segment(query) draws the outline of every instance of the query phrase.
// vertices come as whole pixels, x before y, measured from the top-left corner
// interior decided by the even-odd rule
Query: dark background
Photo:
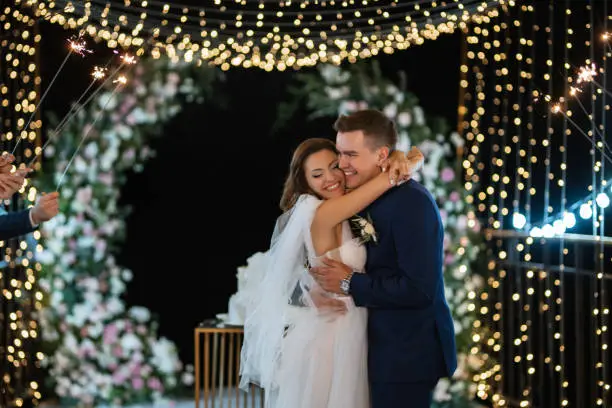
[[[224,85],[219,86],[219,99],[225,99],[225,106],[213,100],[201,105],[187,105],[180,114],[164,127],[164,136],[153,142],[157,155],[140,174],[131,174],[122,192],[122,203],[132,206],[133,210],[127,221],[127,239],[117,257],[119,264],[133,270],[134,278],[127,288],[127,304],[147,306],[159,318],[160,334],[176,342],[184,363],[193,362],[193,329],[203,320],[227,311],[228,298],[236,289],[236,271],[254,252],[267,250],[275,219],[280,213],[278,203],[291,152],[299,142],[308,137],[334,137],[332,126],[334,117],[310,121],[305,110],[298,112],[289,124],[274,134],[270,131],[276,119],[278,104],[291,98],[285,90],[295,79],[295,72],[268,72],[253,68],[229,70]],[[401,69],[406,72],[409,90],[417,95],[426,114],[445,117],[452,127],[456,127],[461,37],[458,32],[391,55],[376,57],[383,72],[393,79]],[[78,98],[89,82],[89,66],[107,61],[111,52],[102,45],[90,44],[96,52],[84,60],[70,58],[54,85],[55,92],[50,92],[43,107],[43,114],[53,112],[62,118],[72,101]],[[42,23],[41,69],[44,87],[57,70],[65,55],[65,42],[70,33],[55,25]]]

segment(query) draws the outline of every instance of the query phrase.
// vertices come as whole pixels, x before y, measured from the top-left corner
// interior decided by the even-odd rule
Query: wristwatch
[[[350,293],[350,282],[354,272],[350,272],[345,278],[340,281],[340,289],[342,293],[347,297]]]

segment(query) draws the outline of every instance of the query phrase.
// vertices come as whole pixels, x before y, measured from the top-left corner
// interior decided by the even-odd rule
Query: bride
[[[277,221],[268,256],[268,264],[263,279],[246,290],[250,305],[244,326],[245,334],[241,357],[241,388],[247,391],[251,382],[265,389],[265,407],[270,408],[368,408],[370,404],[367,365],[367,309],[355,307],[351,298],[326,293],[316,284],[308,272],[308,265],[317,266],[321,258],[325,256],[337,259],[350,266],[357,272],[364,272],[366,252],[363,242],[353,237],[348,220],[395,185],[408,178],[416,166],[422,163],[424,156],[415,148],[407,155],[396,150],[388,160],[381,158],[382,174],[357,189],[345,194],[345,175],[338,165],[338,156],[334,143],[327,139],[314,138],[304,141],[294,152],[280,205],[284,212]]]

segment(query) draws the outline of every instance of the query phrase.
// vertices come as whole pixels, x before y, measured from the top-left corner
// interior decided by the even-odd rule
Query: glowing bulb
[[[563,222],[564,224],[567,229],[573,228],[576,224],[576,218],[574,214],[570,212],[565,212],[563,216]]]
[[[555,234],[560,235],[564,233],[565,233],[566,227],[563,220],[555,220],[553,224],[553,229]]]
[[[607,208],[610,204],[610,199],[607,194],[603,193],[601,193],[597,195],[596,200],[597,204],[602,208]]]
[[[533,227],[530,231],[530,236],[535,237],[542,237],[542,230],[538,227]]]
[[[523,214],[519,213],[514,213],[513,216],[513,224],[514,228],[519,229],[523,229],[526,223],[526,218]]]
[[[542,227],[542,235],[545,237],[549,238],[554,236],[555,232],[553,226],[549,224],[547,224]]]
[[[580,206],[580,208],[579,213],[582,219],[587,219],[591,217],[592,217],[593,212],[592,211],[591,205],[585,203]]]

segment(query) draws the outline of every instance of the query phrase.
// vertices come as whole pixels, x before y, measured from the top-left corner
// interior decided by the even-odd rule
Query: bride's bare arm
[[[412,171],[420,165],[424,159],[422,154],[418,149],[414,148],[407,156],[402,152],[394,152],[390,160],[389,171],[380,174],[366,183],[342,196],[326,200],[318,207],[311,228],[314,237],[316,231],[325,230],[330,229],[362,210],[396,184],[389,181],[409,177]]]

